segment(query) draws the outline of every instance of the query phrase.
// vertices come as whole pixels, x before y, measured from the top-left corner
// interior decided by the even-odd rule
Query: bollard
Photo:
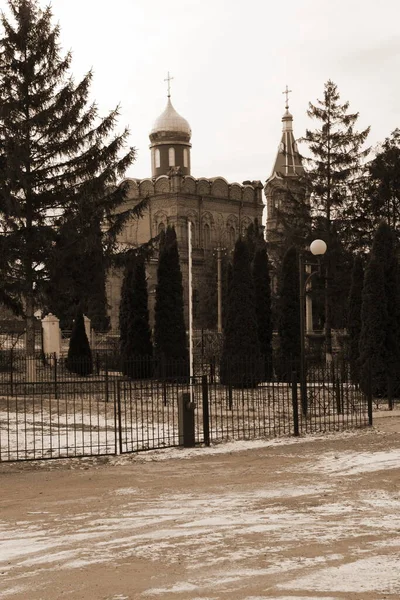
[[[190,393],[183,393],[178,399],[178,421],[179,443],[180,446],[189,447],[195,447],[195,412],[196,404],[191,401]]]

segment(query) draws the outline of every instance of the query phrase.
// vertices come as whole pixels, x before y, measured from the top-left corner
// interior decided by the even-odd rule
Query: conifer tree
[[[329,249],[331,241],[333,223],[340,224],[342,229],[352,225],[350,214],[345,212],[350,206],[349,200],[357,185],[361,176],[363,160],[370,150],[361,150],[369,132],[369,128],[359,132],[354,129],[359,113],[348,113],[349,102],[339,103],[340,97],[337,86],[329,79],[324,86],[324,95],[322,100],[317,100],[316,106],[309,102],[308,116],[318,121],[321,125],[313,131],[307,129],[306,134],[302,141],[306,143],[311,154],[311,159],[306,159],[308,163],[307,182],[311,197],[311,204],[314,215],[322,217],[320,220],[324,225],[325,234],[324,238],[328,246],[328,251],[325,258],[326,270],[325,314],[326,354],[328,362],[332,357],[331,314],[330,292],[331,280],[331,269]]]
[[[80,305],[85,314],[90,318],[92,328],[98,332],[108,331],[109,325],[109,318],[107,314],[106,281],[106,259],[103,249],[100,223],[95,221],[89,225],[91,231],[83,232],[76,228],[73,221],[64,224],[57,233],[55,237],[55,242],[48,260],[48,281],[44,287],[44,302],[48,309],[60,319],[60,325],[62,329],[71,329],[77,306]]]
[[[349,352],[350,374],[352,382],[356,384],[359,383],[359,352],[361,328],[362,323],[361,319],[362,295],[364,276],[363,262],[361,256],[356,256],[354,260],[349,298],[348,315],[348,322],[347,326],[349,337]]]
[[[121,289],[119,313],[120,350],[122,356],[124,350],[127,340],[127,335],[129,319],[130,308],[132,304],[133,284],[136,262],[136,256],[131,253],[126,257],[126,261]]]
[[[360,361],[362,370],[360,375],[364,376],[368,369],[367,364],[371,365],[373,376],[373,387],[376,394],[382,396],[388,394],[388,385],[391,385],[391,392],[397,395],[400,391],[400,307],[400,293],[398,275],[399,266],[397,256],[397,249],[396,236],[387,223],[382,222],[376,231],[370,257],[371,269],[376,279],[370,274],[369,286],[366,290],[367,280],[367,270],[365,276],[362,306],[362,333],[360,339]],[[373,348],[373,336],[377,336],[377,345]],[[376,272],[380,268],[381,273],[378,278]],[[377,366],[372,365],[376,360]],[[376,333],[379,327],[380,333]]]
[[[41,287],[48,274],[48,262],[59,228],[70,220],[86,235],[92,222],[108,222],[107,236],[109,249],[129,215],[140,215],[144,206],[116,214],[115,208],[122,205],[126,197],[128,184],[121,186],[116,185],[134,159],[136,151],[132,148],[122,154],[128,135],[127,129],[121,135],[113,135],[119,109],[112,110],[105,118],[98,118],[95,104],[87,105],[92,77],[91,71],[76,85],[70,76],[71,52],[61,57],[59,43],[60,29],[52,25],[52,8],[40,9],[37,0],[8,0],[11,17],[2,16],[3,33],[0,42],[0,160],[2,171],[0,182],[0,221],[8,267],[4,289],[12,289],[14,296],[19,298],[25,310],[27,333],[27,355],[34,353],[34,309]]]
[[[385,347],[386,329],[388,318],[385,291],[384,273],[381,262],[372,254],[366,268],[362,297],[361,328],[359,345],[360,359],[360,386],[365,392],[368,388],[368,383],[371,377],[372,387],[372,394],[377,397],[385,395],[387,390],[386,351]]]
[[[172,366],[174,361],[180,361],[184,369],[188,359],[187,337],[184,316],[184,310],[182,276],[179,260],[178,244],[174,227],[168,226],[164,235],[161,236],[157,274],[157,279],[155,309],[155,322],[154,337],[156,357],[167,365],[169,361],[172,369],[167,372],[172,376],[178,374],[184,374],[178,363],[175,372]]]
[[[92,356],[89,341],[86,334],[84,322],[84,316],[82,311],[78,310],[72,331],[70,341],[68,353],[66,361],[66,366],[69,371],[80,375],[85,376],[92,374],[93,370],[92,361]]]
[[[398,274],[399,265],[397,255],[397,245],[396,236],[393,230],[386,222],[382,222],[377,229],[374,239],[371,252],[376,259],[380,262],[384,278],[384,295],[380,301],[386,305],[386,312],[387,318],[385,330],[385,351],[386,355],[385,359],[387,378],[392,387],[392,392],[397,391],[400,377],[400,294]]]
[[[145,265],[144,258],[140,256],[136,259],[134,268],[129,278],[130,289],[125,289],[125,298],[126,322],[125,320],[126,334],[123,336],[124,342],[121,348],[122,353],[123,373],[132,378],[147,378],[151,376],[152,372],[152,363],[153,349],[149,322],[148,301],[148,297]]]
[[[257,249],[254,256],[253,265],[253,279],[255,291],[256,316],[257,320],[258,337],[260,346],[260,352],[263,359],[263,371],[262,375],[264,380],[270,380],[272,375],[272,333],[271,294],[270,284],[269,263],[266,245],[265,243]]]
[[[260,380],[260,346],[258,336],[255,293],[250,261],[246,243],[240,237],[236,243],[233,257],[232,274],[228,303],[227,315],[225,323],[220,377],[222,383],[232,385],[236,387],[252,387],[258,384]]]
[[[299,279],[298,258],[296,248],[292,246],[285,254],[281,268],[279,289],[278,308],[278,337],[279,347],[278,351],[277,372],[281,379],[287,381],[291,381],[291,372],[294,367],[298,368],[300,357],[300,300]]]
[[[391,228],[399,235],[400,225],[400,129],[395,129],[389,137],[385,139],[374,159],[369,163],[367,171],[367,183],[366,196],[367,202],[363,208],[370,216],[372,212],[373,220],[377,223],[383,218]]]

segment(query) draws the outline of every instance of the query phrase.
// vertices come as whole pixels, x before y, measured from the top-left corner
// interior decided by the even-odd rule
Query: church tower
[[[165,109],[155,122],[149,136],[151,143],[150,147],[151,151],[152,173],[152,177],[158,178],[161,175],[167,175],[171,168],[178,167],[183,175],[191,175],[190,164],[191,166],[190,151],[191,145],[190,141],[192,132],[188,121],[178,114],[172,104],[170,96],[170,82],[172,78],[168,75],[168,98],[167,105]]]
[[[264,188],[267,207],[266,232],[267,241],[270,245],[272,261],[281,259],[278,246],[284,243],[284,230],[286,226],[293,227],[299,227],[299,220],[305,220],[307,211],[303,209],[307,202],[303,180],[304,170],[293,131],[293,115],[289,112],[288,95],[291,91],[285,88],[286,99],[285,112],[282,118],[282,135],[273,169],[271,175],[266,181]]]

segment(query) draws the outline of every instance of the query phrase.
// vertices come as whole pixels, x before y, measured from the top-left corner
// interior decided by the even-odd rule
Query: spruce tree
[[[82,311],[78,310],[71,334],[68,353],[66,361],[66,366],[69,371],[79,375],[86,376],[92,374],[93,370],[92,361],[92,356],[89,341],[86,334],[84,322],[84,316]]]
[[[351,380],[355,384],[359,383],[359,360],[360,352],[359,352],[361,328],[362,323],[361,318],[362,296],[364,277],[363,261],[361,256],[356,256],[354,260],[348,306],[347,326],[349,338],[349,359]]]
[[[152,374],[152,363],[153,349],[149,322],[148,301],[148,297],[145,265],[144,258],[140,256],[136,259],[133,272],[129,278],[130,289],[125,290],[126,296],[124,310],[126,310],[126,322],[125,320],[126,333],[123,337],[124,341],[121,348],[122,353],[123,373],[132,378],[149,378]]]
[[[332,241],[332,231],[334,222],[337,228],[354,230],[355,222],[348,210],[354,205],[355,195],[352,202],[348,202],[355,191],[362,173],[362,162],[370,150],[361,150],[369,132],[369,128],[359,132],[354,129],[359,113],[348,113],[349,103],[339,104],[340,97],[337,86],[329,79],[324,86],[324,95],[322,100],[317,100],[316,106],[309,102],[308,116],[321,124],[313,131],[306,129],[306,136],[301,140],[307,144],[311,157],[308,161],[307,183],[311,198],[311,205],[314,215],[321,217],[320,222],[324,224],[324,238],[328,246],[328,251],[325,260],[326,270],[325,317],[326,347],[326,355],[328,362],[332,357],[331,316],[330,289],[332,282],[329,248]]]
[[[109,325],[109,318],[107,314],[106,281],[107,262],[103,250],[100,223],[94,221],[85,232],[75,227],[73,222],[65,223],[56,235],[54,245],[48,259],[48,280],[44,288],[44,303],[49,311],[56,315],[60,320],[61,329],[71,329],[78,303],[86,315],[90,318],[92,328],[98,332],[108,331]]]
[[[260,382],[260,346],[258,336],[255,293],[250,261],[246,243],[240,237],[235,244],[232,269],[232,278],[229,295],[226,321],[225,323],[220,375],[221,383],[230,384],[236,387],[253,387]]]
[[[179,260],[178,244],[174,227],[168,226],[165,233],[161,236],[157,274],[156,298],[155,303],[155,326],[154,331],[155,353],[160,365],[169,365],[167,374],[171,376],[186,374],[188,362],[188,351],[186,330],[184,318],[184,308],[182,278]]]
[[[360,387],[367,392],[370,378],[372,385],[372,394],[377,397],[384,396],[387,390],[386,350],[385,346],[386,336],[386,328],[388,320],[386,297],[385,291],[384,272],[381,262],[372,254],[367,264],[362,295],[361,323],[361,329],[359,345],[360,360]]]
[[[278,307],[278,358],[276,368],[279,378],[285,381],[291,381],[291,372],[294,367],[297,371],[300,360],[300,351],[301,347],[300,338],[300,299],[299,280],[298,257],[296,248],[293,245],[285,254],[281,268],[279,288]]]
[[[256,313],[258,336],[263,363],[263,380],[270,380],[272,376],[272,333],[271,294],[269,268],[269,263],[266,245],[265,242],[255,253],[253,263],[253,277],[255,292]]]
[[[58,26],[53,26],[51,8],[40,9],[37,0],[8,0],[10,18],[2,15],[3,34],[0,43],[0,160],[2,175],[0,179],[0,214],[2,233],[6,241],[7,280],[3,289],[12,288],[14,295],[20,299],[25,311],[27,332],[26,343],[28,356],[34,354],[34,310],[43,282],[48,277],[48,261],[60,227],[70,219],[84,236],[93,221],[107,222],[108,249],[112,244],[130,214],[141,215],[142,206],[116,214],[115,208],[122,205],[126,197],[127,185],[115,186],[135,157],[133,148],[122,154],[128,135],[127,129],[120,135],[113,134],[119,109],[112,110],[105,118],[99,119],[95,104],[88,105],[92,73],[90,72],[76,85],[70,76],[71,52],[61,57],[59,43],[60,31]]]

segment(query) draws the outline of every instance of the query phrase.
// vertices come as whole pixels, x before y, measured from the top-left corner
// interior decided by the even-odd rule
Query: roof
[[[274,166],[272,170],[271,177],[276,174],[282,177],[289,176],[299,176],[304,174],[304,169],[299,151],[294,137],[292,124],[293,120],[291,113],[286,109],[282,119],[283,125],[283,130],[281,140],[278,149],[277,155]]]

